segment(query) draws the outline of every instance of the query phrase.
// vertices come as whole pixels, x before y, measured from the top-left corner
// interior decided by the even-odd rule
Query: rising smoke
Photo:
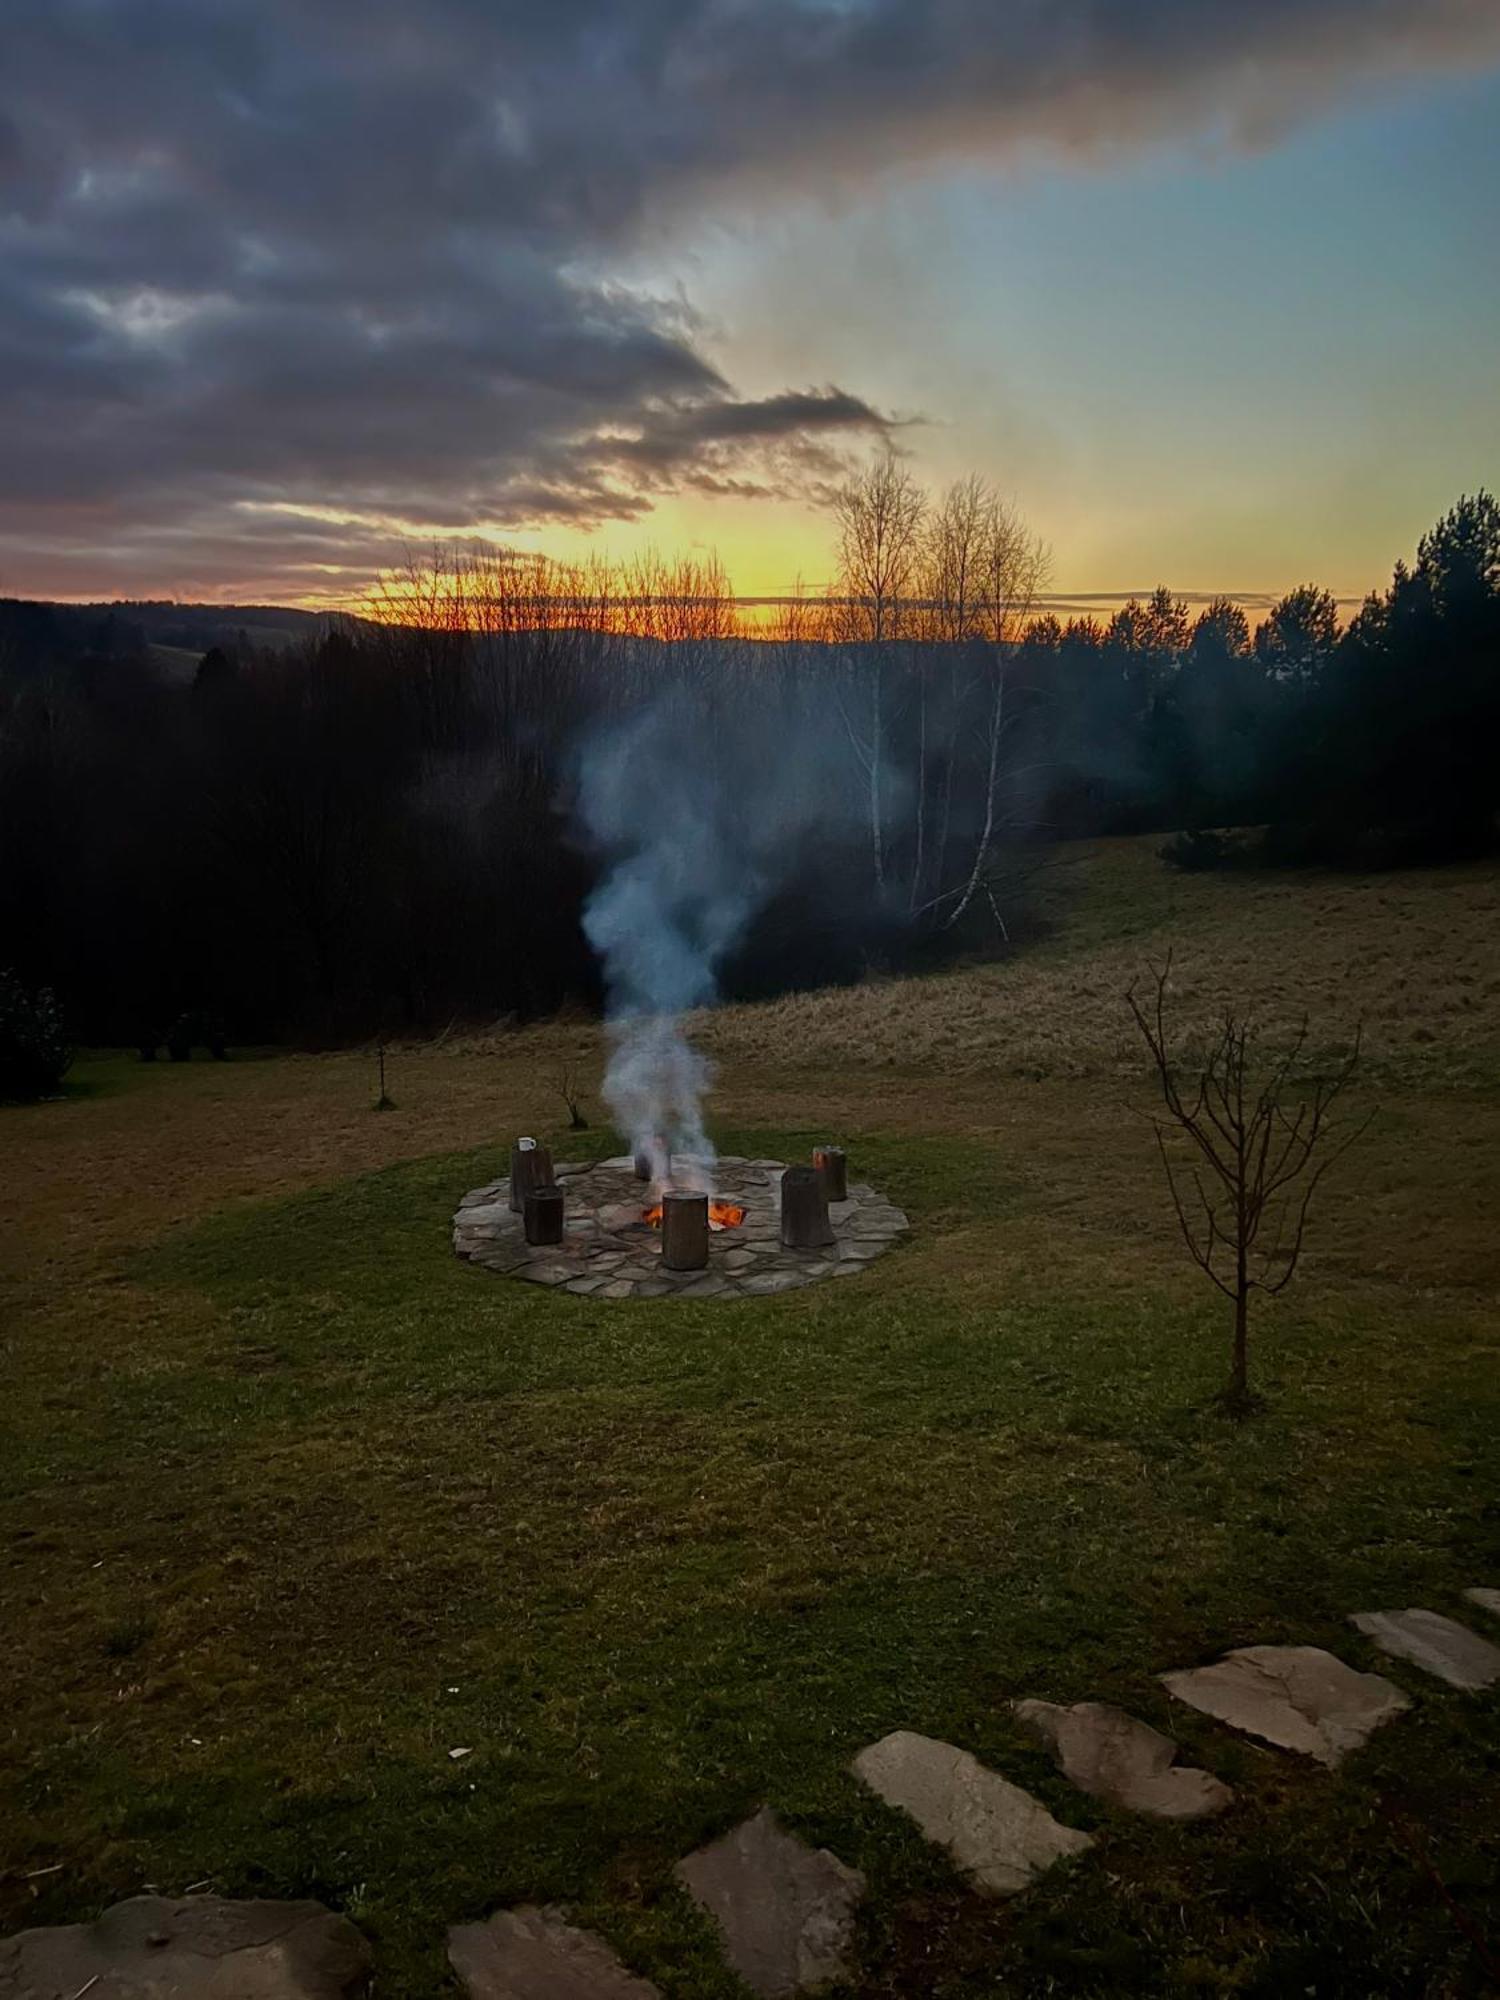
[[[609,1053],[602,1094],[618,1128],[636,1151],[653,1157],[653,1178],[664,1179],[668,1155],[685,1156],[678,1173],[711,1181],[714,1152],[702,1115],[712,1067],[689,1040],[682,1016],[717,999],[719,972],[758,912],[823,839],[853,836],[859,825],[858,789],[834,782],[842,747],[828,719],[792,718],[776,701],[733,705],[732,720],[707,693],[698,698],[677,689],[629,715],[604,718],[592,727],[576,755],[576,816],[601,861],[599,879],[584,908],[584,929],[603,966]]]
[[[759,899],[756,876],[728,820],[724,795],[692,720],[664,702],[628,718],[607,722],[595,730],[580,753],[578,813],[606,865],[584,908],[584,929],[604,968],[610,1050],[602,1094],[619,1130],[652,1159],[653,1180],[665,1179],[671,1154],[687,1155],[710,1179],[714,1152],[704,1127],[702,1105],[712,1075],[706,1059],[687,1039],[681,1016],[716,996],[718,966],[746,925]]]

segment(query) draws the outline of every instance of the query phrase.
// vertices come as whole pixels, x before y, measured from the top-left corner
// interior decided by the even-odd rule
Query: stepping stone
[[[498,1912],[485,1922],[452,1927],[448,1934],[448,1959],[469,2000],[661,2000],[658,1987],[630,1973],[602,1940],[568,1923],[558,1910],[523,1906]]]
[[[1053,1753],[1060,1770],[1080,1789],[1127,1809],[1167,1819],[1193,1819],[1217,1813],[1232,1802],[1230,1788],[1203,1769],[1176,1766],[1177,1746],[1170,1738],[1121,1709],[1104,1703],[1084,1702],[1068,1707],[1037,1700],[1013,1703],[1015,1713]]]
[[[1256,1646],[1233,1650],[1213,1665],[1160,1675],[1170,1694],[1211,1717],[1280,1748],[1300,1752],[1331,1768],[1366,1741],[1376,1728],[1410,1706],[1408,1698],[1381,1676],[1358,1672],[1325,1650],[1304,1646]]]
[[[976,1888],[1003,1896],[1021,1891],[1056,1860],[1083,1852],[1094,1844],[1091,1836],[1061,1824],[1030,1794],[983,1766],[970,1754],[949,1744],[907,1731],[896,1731],[859,1753],[851,1769],[887,1803],[910,1814],[928,1839],[945,1847]]]
[[[178,1900],[142,1895],[114,1905],[92,1923],[26,1930],[0,1943],[0,2000],[73,2000],[89,1991],[106,2000],[354,2000],[370,1991],[371,1960],[367,1942],[353,1924],[316,1902],[232,1901],[206,1895]]]
[[[1500,1679],[1500,1649],[1458,1622],[1421,1608],[1412,1607],[1403,1610],[1352,1614],[1351,1622],[1385,1652],[1412,1663],[1454,1687],[1466,1691],[1482,1690]]]
[[[1500,1589],[1481,1587],[1474,1587],[1465,1590],[1464,1595],[1472,1603],[1495,1616],[1500,1617]]]
[[[763,2000],[775,2000],[850,1977],[855,1907],[865,1888],[864,1877],[827,1850],[814,1850],[785,1830],[768,1807],[678,1864],[675,1872],[694,1899],[714,1918],[722,1934],[726,1959],[739,1978]]]

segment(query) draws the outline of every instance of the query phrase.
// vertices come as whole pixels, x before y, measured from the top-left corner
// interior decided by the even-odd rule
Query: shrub
[[[30,995],[13,973],[0,972],[0,1100],[31,1102],[56,1094],[73,1058],[53,992],[45,987]]]

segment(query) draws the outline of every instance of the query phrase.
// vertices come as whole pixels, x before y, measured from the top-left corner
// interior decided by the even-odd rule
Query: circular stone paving
[[[560,1245],[529,1246],[520,1216],[509,1209],[509,1178],[469,1191],[454,1217],[453,1243],[458,1255],[496,1272],[574,1293],[612,1299],[677,1295],[696,1298],[759,1296],[790,1290],[825,1278],[852,1275],[886,1251],[909,1225],[906,1215],[867,1185],[851,1185],[847,1201],[829,1204],[835,1243],[815,1250],[788,1249],[780,1243],[780,1180],[785,1163],[726,1155],[714,1167],[714,1195],[744,1207],[744,1223],[712,1234],[707,1269],[677,1273],[663,1266],[660,1231],[643,1221],[649,1190],[635,1175],[632,1158],[623,1156],[592,1165],[560,1165],[554,1172],[565,1199],[565,1241]]]

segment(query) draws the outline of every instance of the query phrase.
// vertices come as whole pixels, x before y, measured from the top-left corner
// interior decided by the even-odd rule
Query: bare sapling
[[[1274,1296],[1287,1288],[1301,1259],[1312,1198],[1328,1170],[1368,1126],[1368,1118],[1352,1128],[1330,1115],[1355,1076],[1360,1057],[1361,1033],[1331,1068],[1311,1062],[1305,1018],[1289,1044],[1260,1061],[1254,1024],[1229,1007],[1205,1048],[1173,1057],[1165,1016],[1171,955],[1155,977],[1155,997],[1143,1006],[1132,986],[1125,998],[1154,1062],[1166,1115],[1153,1120],[1164,1173],[1184,1242],[1193,1260],[1233,1306],[1232,1361],[1223,1403],[1237,1417],[1254,1408],[1248,1373],[1249,1302],[1253,1291]]]
[[[565,1065],[553,1077],[553,1088],[562,1098],[569,1114],[569,1130],[580,1131],[588,1129],[588,1120],[581,1109],[581,1089],[575,1072],[570,1065]]]

